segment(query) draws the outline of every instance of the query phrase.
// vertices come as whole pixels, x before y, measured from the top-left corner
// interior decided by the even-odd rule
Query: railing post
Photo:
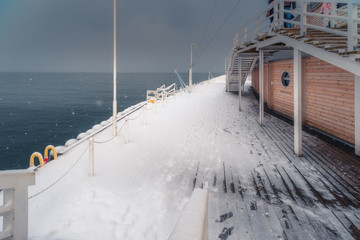
[[[164,107],[164,90],[162,90],[162,107]]]
[[[3,232],[8,232],[10,236],[14,234],[14,229],[12,224],[14,220],[14,212],[12,211],[9,212],[11,213],[3,215]],[[8,209],[13,209],[14,207],[14,189],[4,189],[3,192],[3,206],[7,208]]]
[[[28,186],[20,186],[15,189],[14,194],[14,239],[26,239],[21,237],[25,235],[22,228],[28,226]],[[27,236],[27,231],[26,234]]]
[[[278,28],[279,26],[279,12],[278,14],[279,7],[279,3],[277,2],[275,2],[273,8],[274,9],[273,12],[273,21],[272,26],[274,26],[274,28]]]
[[[3,189],[3,203],[0,207],[0,216],[3,216],[2,223],[2,229],[3,229],[0,233],[1,239],[28,239],[28,186],[35,184],[35,172],[30,170],[10,170],[6,171],[0,171],[0,189]]]
[[[276,3],[275,5],[275,9],[276,9],[278,10],[273,12],[276,12],[277,15],[279,15],[279,21],[278,26],[280,26],[280,28],[284,28],[284,1],[281,0],[279,4],[279,8]]]
[[[155,102],[154,105],[155,103],[154,109],[156,115],[157,113],[157,103],[158,93],[156,93],[155,96]]]
[[[146,105],[144,105],[143,110],[143,117],[144,115],[143,123],[145,127],[146,125]]]
[[[309,3],[305,2],[303,3],[302,4],[301,10],[302,14],[300,20],[300,34],[304,36],[305,35],[307,34],[307,30],[306,26],[307,22],[307,18],[306,14],[307,12],[308,4]]]
[[[356,21],[357,17],[357,4],[355,3],[349,3],[347,4],[348,12],[348,30],[347,43],[348,41],[347,47],[348,51],[353,51],[357,50],[357,37],[356,39],[357,32],[357,28],[358,22]]]
[[[125,135],[126,139],[126,144],[128,144],[129,140],[129,122],[128,124],[129,120],[128,122],[128,116],[126,116],[125,121],[125,133],[126,137]]]
[[[333,1],[330,1],[331,6],[330,11],[330,18],[329,22],[330,20],[329,24],[330,22],[330,27],[334,27],[336,24],[335,25],[335,20],[331,17],[335,15],[336,15],[336,11],[337,5],[335,2],[336,1],[331,0]]]
[[[89,139],[89,177],[93,177],[94,175],[94,138],[92,137],[90,138]]]

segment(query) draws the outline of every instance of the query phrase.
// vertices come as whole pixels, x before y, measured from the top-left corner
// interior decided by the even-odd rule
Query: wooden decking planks
[[[245,94],[244,101],[249,107],[244,114],[247,124],[238,124],[242,131],[247,128],[251,141],[242,144],[249,147],[249,152],[257,157],[259,165],[246,174],[234,162],[224,158],[213,166],[200,163],[196,179],[196,187],[203,187],[207,181],[209,192],[209,239],[360,239],[359,184],[359,165],[358,158],[351,156],[313,136],[304,133],[304,154],[301,158],[293,155],[293,126],[267,114],[264,128],[255,124],[257,117],[257,107],[255,99],[251,95]],[[224,235],[224,229],[231,229],[231,235]],[[232,212],[231,217],[227,216],[220,222],[221,217]],[[237,156],[238,161],[247,161],[241,156]],[[236,124],[232,119],[230,124]]]

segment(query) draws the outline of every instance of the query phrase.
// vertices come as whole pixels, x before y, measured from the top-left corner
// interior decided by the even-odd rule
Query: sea
[[[43,152],[46,145],[63,146],[68,139],[76,138],[79,133],[84,132],[112,116],[113,86],[113,73],[14,73],[0,72],[0,170],[19,169],[25,169],[29,167],[29,159],[33,152]],[[117,92],[118,112],[119,112],[146,99],[146,90],[154,90],[164,84],[167,86],[173,83],[180,85],[179,81],[175,73],[118,73],[117,78]],[[193,73],[193,82],[197,83],[208,79],[208,73]],[[187,73],[179,73],[183,80],[187,82]],[[222,75],[212,73],[213,77]]]

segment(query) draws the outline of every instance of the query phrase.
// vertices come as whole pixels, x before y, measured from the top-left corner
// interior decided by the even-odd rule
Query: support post
[[[157,101],[158,95],[156,92],[155,98],[155,102],[154,105],[155,103],[154,109],[156,115],[157,113]]]
[[[8,235],[14,235],[14,228],[13,224],[14,218],[14,211],[12,211],[8,214],[5,214],[3,217],[3,225],[2,227],[3,231],[1,232],[8,232]],[[3,206],[12,208],[13,210],[14,206],[14,189],[3,189]],[[26,236],[26,240],[27,239],[27,235],[28,233],[27,232],[23,234]],[[28,197],[27,195],[26,198]],[[27,215],[26,218],[28,217]]]
[[[0,171],[0,189],[4,189],[2,195],[3,195],[2,204],[0,208],[0,216],[2,216],[2,230],[0,233],[0,239],[28,239],[28,202],[29,198],[28,193],[28,186],[35,185],[35,172],[32,170],[8,170],[6,171]]]
[[[263,50],[260,50],[259,53],[259,75],[259,96],[259,107],[260,117],[259,122],[260,120],[260,125],[263,126],[264,124],[264,54]]]
[[[89,177],[93,177],[94,175],[94,139],[92,136],[89,140]]]
[[[162,107],[164,107],[164,90],[162,90]]]
[[[294,49],[294,151],[297,156],[301,156],[302,154],[302,84],[301,86],[302,80],[302,62],[301,53],[298,49]]]
[[[144,115],[143,123],[145,127],[146,125],[146,105],[144,105],[143,110],[143,117]]]
[[[356,76],[355,74],[355,154],[359,156],[360,156],[360,76]]]
[[[125,121],[125,133],[126,137],[125,135],[126,140],[126,144],[128,144],[129,140],[129,123],[128,116],[126,116]]]
[[[241,111],[242,105],[242,70],[241,61],[241,57],[239,54],[239,67],[238,76],[239,82],[238,86],[239,102],[239,111]]]
[[[28,228],[28,186],[19,186],[19,187],[15,189],[13,193],[14,193],[14,239],[27,239],[27,236],[26,238],[24,237],[28,234],[27,230],[26,233],[23,228]]]

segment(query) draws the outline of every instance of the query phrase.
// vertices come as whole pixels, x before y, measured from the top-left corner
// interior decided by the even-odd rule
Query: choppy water
[[[0,73],[0,170],[9,169],[19,169],[28,167],[30,155],[36,151],[42,152],[49,143],[55,146],[64,145],[66,140],[76,137],[79,133],[90,129],[93,125],[109,118],[112,114],[112,102],[113,98],[112,81],[112,73]],[[118,110],[119,112],[134,104],[145,100],[146,90],[155,89],[163,84],[168,85],[176,81],[179,86],[175,73],[120,73],[117,78]],[[193,73],[193,83],[208,79],[208,73]],[[182,74],[184,80],[186,74]]]

